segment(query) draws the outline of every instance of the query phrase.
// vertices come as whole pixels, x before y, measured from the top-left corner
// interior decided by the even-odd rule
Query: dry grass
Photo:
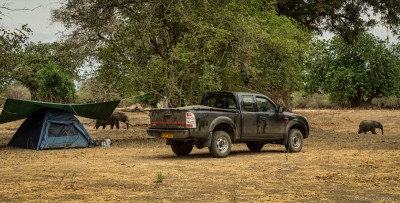
[[[147,115],[142,113],[127,113],[136,126],[128,130],[94,130],[91,120],[80,118],[93,138],[98,142],[110,135],[113,142],[111,148],[97,148],[49,150],[40,151],[16,148],[6,146],[21,121],[0,125],[0,202],[48,201],[97,202],[101,201],[146,202],[396,202],[400,202],[400,135],[399,131],[400,111],[372,110],[297,110],[296,112],[306,115],[311,123],[311,138],[305,140],[305,145],[301,153],[291,154],[284,153],[284,146],[267,145],[262,152],[257,153],[249,152],[244,144],[234,145],[231,155],[224,159],[216,159],[211,157],[207,149],[194,149],[191,155],[186,157],[176,157],[163,140],[152,138],[146,135]],[[381,121],[385,128],[385,135],[357,135],[358,123],[363,119],[375,119]]]

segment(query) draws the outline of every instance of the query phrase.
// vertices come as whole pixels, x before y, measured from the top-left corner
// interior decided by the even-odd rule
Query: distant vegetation
[[[390,109],[400,109],[400,98],[393,96],[377,98],[373,99],[371,103],[364,103],[358,106],[353,106],[348,102],[343,102],[333,101],[328,95],[318,94],[317,93],[310,95],[306,95],[300,92],[296,92],[292,94],[292,104],[293,108],[304,109],[327,109],[350,108],[373,109],[379,108]]]

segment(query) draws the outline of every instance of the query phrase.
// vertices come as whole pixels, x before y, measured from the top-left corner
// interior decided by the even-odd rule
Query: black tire
[[[297,129],[291,129],[289,132],[287,144],[285,146],[287,151],[292,153],[299,152],[300,152],[303,146],[303,135],[301,131]]]
[[[249,142],[247,143],[246,143],[249,150],[253,152],[259,152],[263,149],[264,145],[265,144],[259,143]]]
[[[171,145],[171,148],[174,153],[178,156],[186,156],[190,154],[193,148],[193,144],[188,142],[182,141],[173,141]]]
[[[232,145],[231,139],[226,131],[216,131],[215,133],[214,131],[212,138],[211,145],[209,148],[209,152],[211,153],[213,157],[218,158],[224,158],[228,156],[230,154]]]

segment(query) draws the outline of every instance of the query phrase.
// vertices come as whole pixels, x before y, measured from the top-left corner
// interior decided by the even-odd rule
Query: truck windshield
[[[208,94],[203,97],[202,105],[203,105],[211,107],[227,109],[237,109],[236,100],[235,96],[231,94]]]

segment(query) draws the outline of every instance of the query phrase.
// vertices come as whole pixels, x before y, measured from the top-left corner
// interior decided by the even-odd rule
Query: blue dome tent
[[[0,124],[26,118],[13,136],[8,145],[18,147],[34,149],[72,148],[83,147],[91,147],[96,145],[84,127],[73,114],[94,119],[105,120],[109,117],[119,103],[118,101],[88,104],[60,104],[43,102],[19,100],[13,100],[7,99],[0,117]]]

